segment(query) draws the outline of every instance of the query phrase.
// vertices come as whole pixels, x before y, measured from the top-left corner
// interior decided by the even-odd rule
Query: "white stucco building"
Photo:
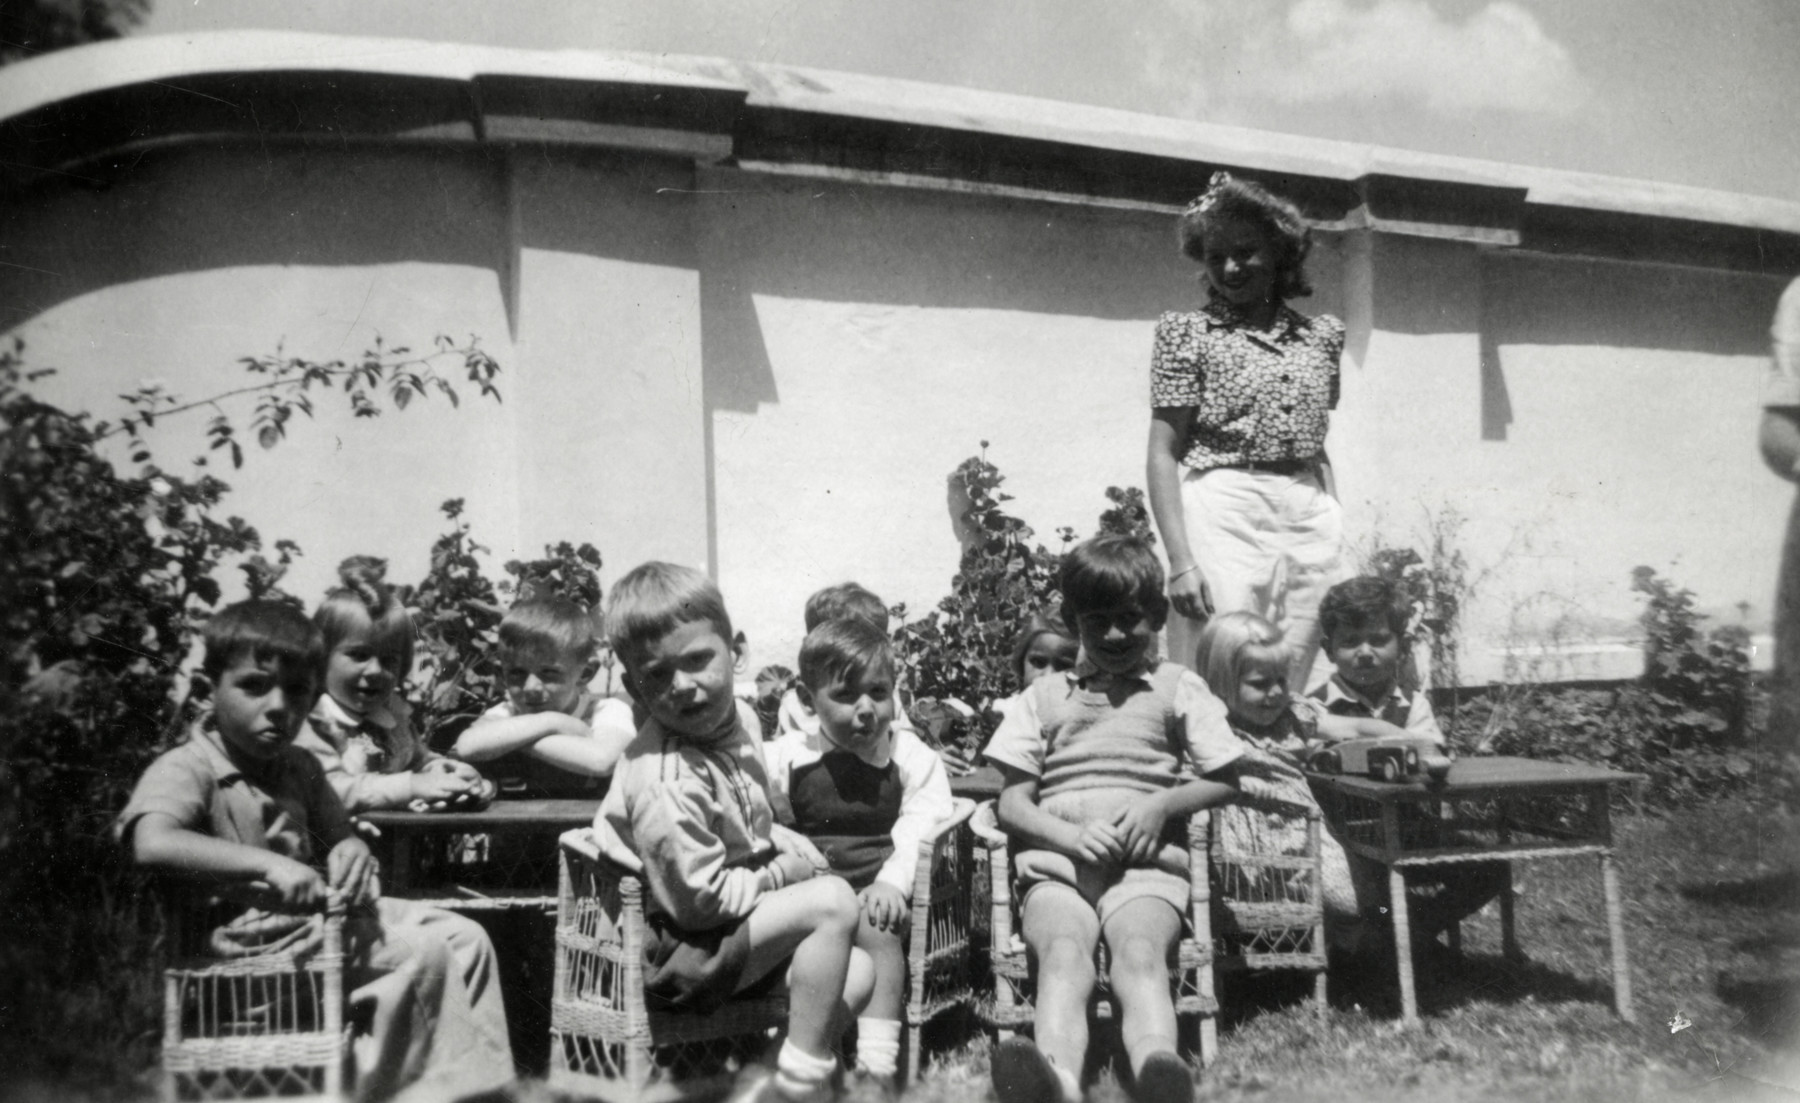
[[[1351,332],[1330,449],[1357,542],[1421,543],[1427,515],[1455,507],[1478,598],[1468,615],[1468,678],[1499,676],[1508,646],[1555,643],[1549,676],[1619,676],[1636,670],[1628,649],[1585,646],[1630,625],[1629,571],[1645,562],[1697,591],[1702,605],[1766,624],[1789,488],[1762,470],[1754,444],[1769,315],[1787,276],[1800,271],[1800,204],[1308,139],[901,81],[720,61],[237,32],[135,39],[75,49],[0,70],[0,331],[22,337],[54,400],[104,413],[147,376],[195,398],[239,380],[238,358],[282,349],[317,360],[357,355],[375,337],[421,347],[436,334],[475,335],[503,366],[501,405],[471,400],[362,421],[325,402],[317,422],[231,475],[233,511],[306,549],[292,586],[316,596],[344,554],[385,554],[398,581],[420,575],[444,499],[461,496],[496,563],[565,539],[601,548],[609,580],[645,557],[687,561],[714,570],[759,662],[792,659],[807,593],[848,577],[920,610],[945,593],[957,560],[944,477],[986,440],[1021,514],[1049,544],[1058,525],[1091,531],[1108,485],[1142,485],[1151,333],[1158,313],[1198,301],[1197,268],[1177,253],[1172,217],[1218,167],[1262,181],[1297,200],[1320,225],[1307,310],[1342,314]],[[165,466],[200,450],[203,416],[158,430]]]

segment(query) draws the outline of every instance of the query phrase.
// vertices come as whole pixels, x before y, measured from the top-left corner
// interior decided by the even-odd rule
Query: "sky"
[[[138,34],[257,28],[472,42],[537,49],[582,48],[715,56],[914,79],[1290,133],[1688,185],[1800,201],[1800,138],[1792,123],[1800,104],[1800,0],[1167,0],[357,0],[156,0]]]

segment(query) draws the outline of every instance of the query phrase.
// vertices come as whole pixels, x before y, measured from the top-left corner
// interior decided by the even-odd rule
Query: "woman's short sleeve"
[[[1330,387],[1329,408],[1336,410],[1340,398],[1341,380],[1341,362],[1346,336],[1345,324],[1337,316],[1326,314],[1314,318],[1314,324],[1324,327],[1325,333],[1323,344],[1330,360]]]
[[[1198,322],[1194,315],[1168,311],[1162,315],[1157,324],[1151,369],[1151,404],[1153,408],[1181,408],[1199,406],[1203,389]]]

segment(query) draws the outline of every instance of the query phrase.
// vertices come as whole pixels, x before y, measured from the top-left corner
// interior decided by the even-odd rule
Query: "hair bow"
[[[1228,172],[1221,170],[1213,173],[1205,190],[1188,204],[1183,212],[1184,216],[1203,214],[1216,204],[1222,195],[1225,186],[1231,182],[1232,178]]]

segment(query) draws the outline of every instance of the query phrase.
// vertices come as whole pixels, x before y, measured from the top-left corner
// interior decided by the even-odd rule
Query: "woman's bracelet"
[[[1188,574],[1195,572],[1199,569],[1197,562],[1169,576],[1169,582],[1172,583]]]

